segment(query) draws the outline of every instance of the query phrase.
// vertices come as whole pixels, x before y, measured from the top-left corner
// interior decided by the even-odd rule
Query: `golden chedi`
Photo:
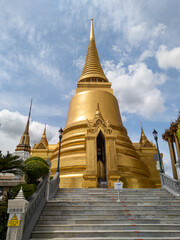
[[[91,20],[91,24],[90,39],[84,67],[78,82],[75,96],[71,99],[66,125],[64,129],[61,146],[60,169],[60,187],[71,188],[78,188],[97,187],[107,182],[109,187],[114,187],[114,183],[119,179],[124,183],[124,187],[131,188],[152,188],[156,187],[155,182],[151,181],[149,168],[140,158],[127,134],[127,131],[123,125],[117,100],[111,88],[111,84],[108,80],[103,71],[100,63],[96,47],[93,26],[93,20]],[[52,164],[51,171],[54,176],[57,167],[58,155],[58,144],[50,157]]]

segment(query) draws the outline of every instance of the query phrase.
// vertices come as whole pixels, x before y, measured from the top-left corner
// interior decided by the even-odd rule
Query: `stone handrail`
[[[46,201],[47,195],[47,189],[49,176],[43,179],[38,186],[38,187],[35,193],[31,197],[26,210],[24,218],[23,236],[22,237],[23,240],[28,240],[35,225],[44,206]]]
[[[41,213],[41,212],[45,205],[46,201],[47,200],[52,199],[55,195],[59,187],[59,174],[57,171],[52,180],[48,181],[49,177],[44,178],[38,186],[37,190],[36,191],[31,198],[28,205],[26,212],[25,211],[24,228],[23,235],[22,239],[25,240],[29,239],[29,238],[34,227]]]
[[[60,173],[56,172],[52,180],[50,180],[49,185],[49,200],[51,200],[55,195],[59,187],[59,174]]]
[[[166,190],[172,194],[177,197],[180,197],[180,180],[176,180],[163,173],[160,174],[162,187],[166,189]]]

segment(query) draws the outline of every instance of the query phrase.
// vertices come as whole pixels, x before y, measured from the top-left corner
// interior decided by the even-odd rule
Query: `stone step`
[[[74,230],[78,231],[83,230],[83,231],[88,230],[147,230],[145,229],[152,230],[180,230],[180,224],[87,224],[81,225],[83,224],[65,225],[58,225],[53,224],[55,225],[36,225],[35,230],[36,231],[59,231],[57,230],[63,231],[61,230],[68,231],[74,231]]]
[[[60,206],[55,205],[49,206],[51,205],[47,205],[44,207],[44,211],[54,211],[67,210],[72,211],[76,210],[80,211],[89,210],[123,210],[127,208],[129,211],[132,210],[163,210],[167,209],[169,210],[173,210],[178,209],[176,210],[180,211],[178,206],[164,205],[157,205],[147,206],[129,205],[124,204],[118,205],[111,206],[113,205],[111,204],[107,206],[85,205],[78,206],[74,206],[68,205],[70,206],[66,206],[58,205]]]
[[[55,215],[53,216],[61,215],[65,216],[67,215],[92,216],[110,216],[112,215],[117,216],[127,214],[128,212],[132,214],[133,215],[155,215],[162,216],[166,215],[169,216],[171,215],[180,217],[180,210],[164,209],[155,209],[141,210],[143,209],[130,210],[127,208],[125,208],[121,210],[115,210],[113,209],[109,210],[103,209],[105,210],[54,210],[52,209],[48,210],[44,209],[42,212],[42,215]]]
[[[146,201],[138,200],[140,201],[132,201],[134,200],[128,201],[130,200],[117,202],[111,201],[87,201],[85,200],[80,202],[78,201],[68,201],[54,200],[56,199],[49,201],[46,204],[46,206],[81,206],[85,205],[92,206],[102,206],[103,204],[104,208],[106,206],[119,206],[123,204],[129,205],[146,206],[154,206],[154,204],[157,205],[157,204],[163,206],[169,205],[176,206],[180,206],[180,201],[176,200],[170,201],[172,200],[165,200],[159,201],[157,202],[156,200]]]
[[[93,237],[91,238],[98,237],[134,237],[138,238],[145,237],[179,237],[180,235],[180,230],[160,230],[162,231],[156,230],[139,230],[141,231],[131,230],[126,231],[124,230],[111,230],[103,231],[99,230],[87,231],[86,230],[84,231],[80,230],[82,231],[70,231],[72,232],[66,231],[42,231],[44,232],[38,231],[33,231],[32,236],[32,238],[45,238],[43,239],[50,238],[57,238],[64,237],[68,238],[81,237],[81,238],[88,237]]]
[[[114,237],[108,238],[110,237],[106,237],[100,238],[102,237],[96,237],[98,238],[93,238],[95,240],[139,240],[135,237],[136,238],[132,237]],[[152,237],[154,238],[150,237],[151,238],[147,237],[142,237],[144,238],[140,240],[179,240],[179,237]],[[53,240],[67,240],[67,238],[53,238]],[[44,238],[31,238],[31,240],[44,240]],[[82,238],[68,238],[69,240],[73,239],[74,240],[82,240]],[[84,238],[83,236],[83,240],[92,240],[92,238],[86,238],[86,237]],[[52,238],[46,238],[46,240],[52,240]]]
[[[178,215],[170,215],[168,217],[165,213],[165,215],[159,216],[155,214],[148,215],[146,214],[132,215],[130,213],[118,215],[117,216],[111,215],[96,215],[98,216],[90,215],[60,215],[62,216],[56,215],[46,215],[41,214],[40,219],[49,220],[76,220],[74,219],[79,220],[85,219],[90,220],[105,220],[103,219],[110,220],[128,219],[130,218],[148,219],[151,219],[162,218],[166,220],[176,219],[178,221],[180,220],[180,216]]]
[[[84,225],[91,224],[130,224],[128,223],[137,224],[177,224],[177,220],[175,219],[167,219],[161,218],[151,219],[153,218],[147,219],[149,218],[143,219],[135,218],[130,216],[129,218],[115,219],[109,219],[111,220],[103,219],[99,220],[85,219],[73,219],[75,220],[70,219],[66,220],[56,219],[52,218],[48,220],[46,219],[40,218],[37,223],[39,225],[55,225],[60,224],[60,225],[79,224]]]
[[[56,192],[87,192],[85,193],[90,192],[98,192],[113,191],[117,191],[116,189],[112,188],[61,188]],[[166,190],[165,189],[157,188],[156,189],[152,188],[123,188],[122,191],[127,192],[151,192],[149,191],[154,192],[166,192]]]
[[[126,195],[130,195],[128,196],[135,195],[133,196],[142,195],[161,195],[168,196],[168,195],[172,196],[166,192],[130,192],[120,191],[121,194]],[[87,195],[101,196],[103,195],[116,194],[117,196],[118,192],[119,191],[107,191],[105,192],[86,192]],[[72,195],[74,196],[79,195],[83,195],[86,193],[82,192],[57,192],[56,195],[64,195],[64,196],[68,195]]]
[[[100,238],[102,237],[97,237],[95,238],[92,239],[96,240],[138,240],[136,236],[135,238],[133,237],[114,237],[108,238],[110,237],[106,237]],[[147,237],[142,237],[144,238],[139,240],[179,240],[180,238],[178,237],[152,237],[154,238],[150,237],[151,238]],[[53,240],[67,240],[67,238],[53,238]],[[31,238],[31,240],[44,240],[44,238]],[[73,239],[74,240],[82,240],[82,238],[76,238],[72,237],[74,238],[68,238],[69,240]],[[93,240],[91,239],[93,238],[89,238],[83,237],[83,240]],[[52,238],[46,238],[46,240],[52,240]]]
[[[174,197],[169,194],[138,194],[125,194],[120,192],[120,196],[124,197],[125,198],[138,198],[136,199],[143,198],[159,198],[174,199]],[[68,198],[73,199],[75,198],[82,199],[84,198],[84,194],[57,194],[56,193],[55,198],[64,198],[64,199]],[[100,198],[108,198],[112,196],[118,196],[118,193],[114,193],[110,194],[86,194],[86,198],[91,198],[89,199],[95,198],[99,199]]]

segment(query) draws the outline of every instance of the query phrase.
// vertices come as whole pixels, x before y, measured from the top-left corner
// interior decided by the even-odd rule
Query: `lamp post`
[[[157,149],[158,153],[158,157],[160,168],[160,173],[164,173],[163,172],[161,161],[161,158],[159,150],[158,141],[158,133],[154,128],[154,131],[152,133],[156,142]]]
[[[60,162],[60,155],[61,143],[62,135],[63,131],[62,128],[58,131],[59,133],[59,150],[58,159],[58,163],[56,172],[60,172],[59,168]]]

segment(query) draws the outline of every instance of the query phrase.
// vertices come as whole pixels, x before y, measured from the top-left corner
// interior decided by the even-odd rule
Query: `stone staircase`
[[[102,189],[59,189],[54,199],[47,202],[33,231],[30,240],[50,239],[57,240],[74,239],[94,240],[119,239],[134,239],[138,240],[149,239],[180,239],[180,201],[162,189],[123,189],[120,195],[120,202],[117,202],[117,190],[111,189]]]

